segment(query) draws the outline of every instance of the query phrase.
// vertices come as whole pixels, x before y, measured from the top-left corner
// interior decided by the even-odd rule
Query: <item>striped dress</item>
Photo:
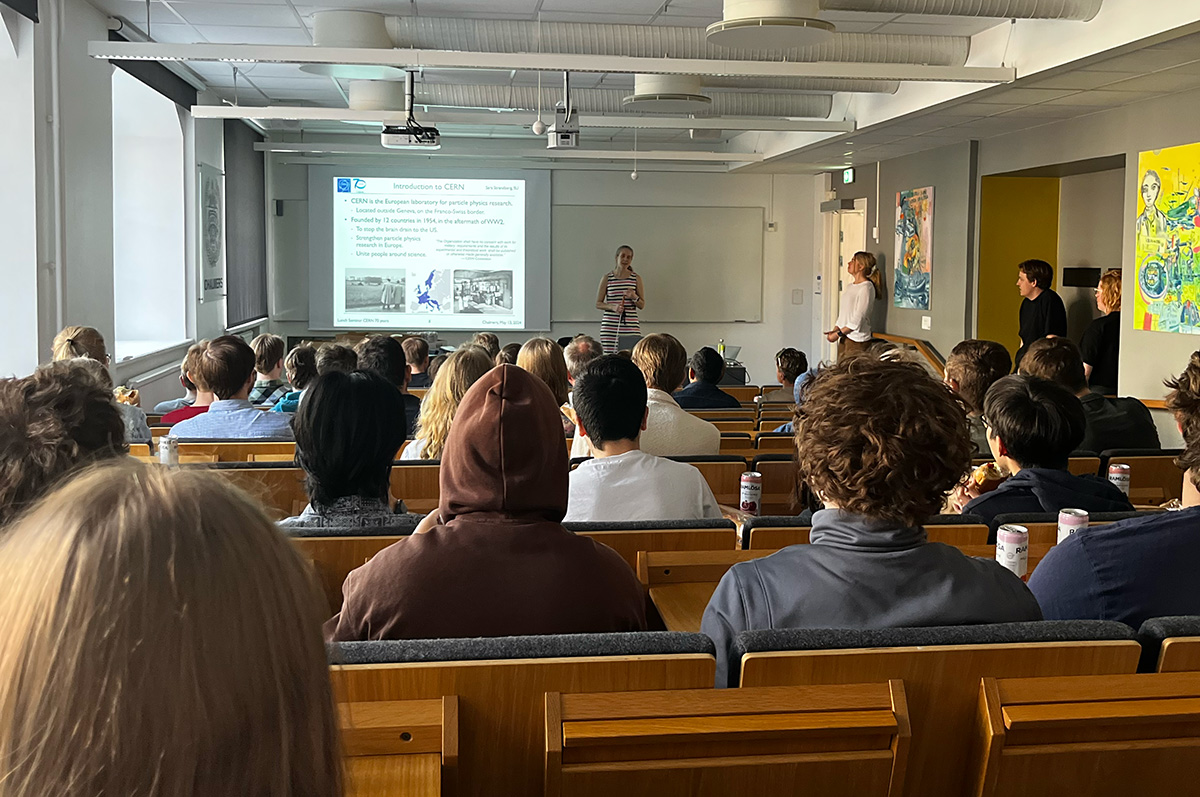
[[[622,334],[640,334],[640,329],[636,305],[631,302],[626,305],[623,316],[621,311],[604,311],[601,324],[601,342],[604,353],[613,355],[618,349],[618,336]],[[608,275],[605,303],[620,307],[623,300],[622,296],[627,290],[637,290],[637,274],[631,271],[630,276],[622,278]]]

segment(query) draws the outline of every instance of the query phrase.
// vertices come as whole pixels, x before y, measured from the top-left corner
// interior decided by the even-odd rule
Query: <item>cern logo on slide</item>
[[[336,191],[339,193],[350,193],[351,183],[350,178],[337,178],[336,183]]]

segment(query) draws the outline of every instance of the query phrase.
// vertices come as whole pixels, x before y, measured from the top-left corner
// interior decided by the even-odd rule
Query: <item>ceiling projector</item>
[[[393,149],[416,149],[435,150],[440,149],[440,135],[438,129],[431,127],[425,127],[411,121],[403,126],[384,126],[381,136],[381,144],[384,148]]]

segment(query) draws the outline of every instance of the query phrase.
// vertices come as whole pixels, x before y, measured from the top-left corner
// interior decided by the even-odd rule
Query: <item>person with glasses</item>
[[[977,456],[990,456],[990,450],[986,428],[981,420],[984,398],[991,385],[1012,371],[1012,358],[1005,347],[994,341],[970,339],[956,345],[947,359],[944,370],[944,384],[962,400],[968,412],[972,440],[975,444]]]

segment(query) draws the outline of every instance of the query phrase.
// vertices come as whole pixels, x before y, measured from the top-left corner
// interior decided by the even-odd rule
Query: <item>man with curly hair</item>
[[[91,463],[126,455],[125,426],[110,389],[99,381],[86,361],[64,360],[42,366],[29,377],[0,380],[0,526],[5,524],[47,492],[67,475]]]
[[[1183,472],[1183,510],[1139,517],[1091,528],[1072,536],[1055,546],[1036,568],[1029,585],[1041,605],[1047,619],[1093,619],[1116,620],[1136,628],[1148,618],[1200,614],[1200,590],[1196,590],[1196,574],[1200,568],[1200,536],[1196,532],[1200,519],[1200,351],[1193,353],[1185,373],[1165,383],[1168,388],[1167,407],[1173,411],[1187,447],[1176,463]]]
[[[963,404],[918,364],[854,356],[816,374],[806,389],[806,401],[796,408],[797,475],[820,499],[826,507],[813,515],[810,544],[792,546],[767,557],[734,565],[722,578],[704,614],[701,630],[713,639],[717,650],[717,686],[736,686],[738,669],[732,653],[734,637],[743,630],[778,628],[876,628],[1030,621],[1042,619],[1037,603],[1020,579],[994,561],[968,557],[952,546],[928,542],[921,522],[938,512],[946,496],[970,466],[973,449]]]

